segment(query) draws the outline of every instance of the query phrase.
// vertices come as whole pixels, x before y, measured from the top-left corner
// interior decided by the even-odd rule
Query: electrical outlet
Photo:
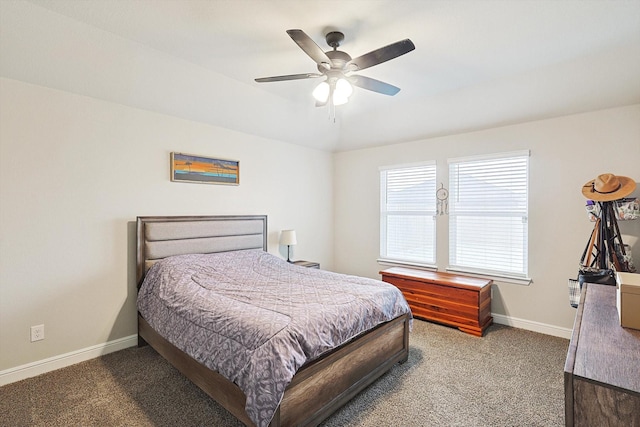
[[[40,324],[42,325],[31,326],[31,342],[42,340],[45,338],[44,333],[44,324]]]

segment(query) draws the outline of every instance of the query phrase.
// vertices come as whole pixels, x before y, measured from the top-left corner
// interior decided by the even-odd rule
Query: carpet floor
[[[414,319],[408,362],[396,366],[325,421],[322,427],[353,426],[371,427],[393,426],[564,426],[563,368],[569,340],[500,325],[492,325],[481,339],[451,328]],[[214,426],[234,427],[243,425],[185,378],[149,347],[127,349],[42,375],[0,387],[0,426]]]

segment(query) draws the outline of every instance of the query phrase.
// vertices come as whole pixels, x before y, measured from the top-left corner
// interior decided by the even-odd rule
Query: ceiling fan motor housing
[[[344,52],[336,50],[325,52],[328,58],[331,59],[331,64],[329,64],[331,69],[336,70],[334,69],[343,70],[346,64],[352,59],[351,56]],[[326,72],[327,70],[320,63],[317,68],[321,72]]]
[[[344,70],[346,64],[353,58],[345,52],[337,50],[337,48],[344,39],[344,35],[342,32],[334,31],[326,34],[325,36],[327,44],[333,48],[334,50],[325,52],[326,56],[332,61],[329,65],[330,70]],[[324,63],[317,65],[319,72],[327,74],[328,70]]]
[[[331,47],[335,49],[340,46],[340,44],[344,39],[344,35],[342,32],[334,31],[326,34],[326,36],[325,36],[327,44]]]

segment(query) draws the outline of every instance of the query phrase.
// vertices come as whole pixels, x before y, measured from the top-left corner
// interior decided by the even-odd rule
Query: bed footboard
[[[297,373],[288,387],[269,427],[298,426],[316,426],[391,368],[394,364],[408,360],[410,315],[406,314],[395,319],[385,323],[345,344],[319,359],[304,366]],[[139,338],[150,345],[190,380],[247,426],[254,425],[244,410],[246,399],[244,393],[234,384],[216,372],[209,369],[176,347],[154,331],[142,317],[138,316]]]
[[[272,422],[271,426],[316,426],[350,400],[357,394],[381,376],[397,363],[407,361],[408,355],[409,315],[404,315],[393,320],[383,324],[299,370],[288,387],[279,408],[280,419]]]

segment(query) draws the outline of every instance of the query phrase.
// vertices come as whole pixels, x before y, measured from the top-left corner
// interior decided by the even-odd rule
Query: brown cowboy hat
[[[636,188],[636,184],[634,180],[630,178],[622,176],[619,176],[609,173],[599,175],[596,179],[587,182],[582,188],[582,194],[588,199],[596,201],[611,201],[620,199],[625,197],[632,193]]]

